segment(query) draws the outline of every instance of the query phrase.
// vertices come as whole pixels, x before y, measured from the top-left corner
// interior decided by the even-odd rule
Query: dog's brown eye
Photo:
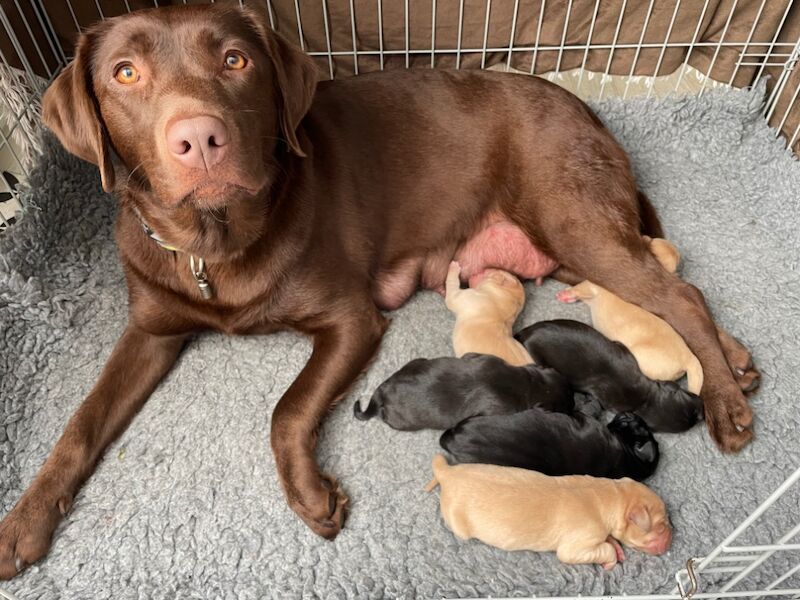
[[[115,73],[115,78],[118,82],[126,85],[136,83],[140,77],[138,70],[132,65],[129,64],[125,64],[118,67]]]
[[[247,64],[247,60],[240,52],[231,51],[226,54],[225,61],[225,65],[226,69],[237,70],[243,69]]]

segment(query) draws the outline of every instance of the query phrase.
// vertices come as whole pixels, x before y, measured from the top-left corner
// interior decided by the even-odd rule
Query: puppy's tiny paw
[[[556,293],[556,298],[559,302],[566,303],[574,303],[578,301],[577,295],[573,292],[571,288],[561,290]]]

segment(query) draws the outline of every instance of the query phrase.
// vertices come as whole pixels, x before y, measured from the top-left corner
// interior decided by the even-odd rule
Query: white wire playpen
[[[264,0],[271,25],[319,61],[323,74],[331,78],[354,75],[370,70],[400,68],[491,68],[542,75],[587,99],[688,93],[701,94],[712,87],[751,85],[767,74],[770,78],[762,115],[791,148],[800,147],[800,74],[794,70],[800,55],[800,4],[787,0],[503,0]],[[35,207],[23,205],[19,193],[39,151],[40,94],[69,60],[75,34],[95,21],[150,5],[187,3],[188,1],[146,0],[1,0],[0,17],[0,235],[13,235],[13,223]],[[687,557],[687,566],[676,574],[677,585],[671,594],[626,596],[651,600],[781,596],[800,599],[800,474],[799,468],[706,557]],[[769,526],[771,510],[794,511],[799,523],[788,531],[777,533]],[[758,577],[767,567],[775,579]],[[0,589],[0,597],[13,597]]]

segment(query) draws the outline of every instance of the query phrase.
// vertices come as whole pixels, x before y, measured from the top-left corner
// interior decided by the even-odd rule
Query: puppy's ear
[[[43,122],[58,138],[66,150],[75,155],[98,166],[104,191],[110,192],[114,185],[114,174],[108,133],[100,115],[99,106],[92,83],[91,66],[91,56],[99,33],[92,31],[81,35],[76,50],[75,58],[59,75],[45,93],[43,99]]]
[[[289,148],[296,156],[306,157],[298,141],[296,131],[301,121],[310,108],[317,85],[319,72],[312,59],[271,29],[265,7],[247,5],[242,9],[254,24],[262,39],[275,69],[275,77],[280,97],[280,125]]]
[[[655,444],[651,439],[642,444],[636,444],[634,447],[634,454],[641,460],[647,463],[651,463],[657,459],[657,449]]]
[[[628,521],[632,523],[646,533],[650,531],[652,527],[651,516],[645,505],[641,504],[637,504],[632,508],[628,514]]]

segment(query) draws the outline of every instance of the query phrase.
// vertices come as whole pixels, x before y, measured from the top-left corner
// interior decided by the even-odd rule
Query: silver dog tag
[[[196,263],[194,255],[190,255],[190,268],[197,284],[201,295],[206,300],[213,298],[213,290],[206,276],[205,269],[204,258],[199,258]]]

